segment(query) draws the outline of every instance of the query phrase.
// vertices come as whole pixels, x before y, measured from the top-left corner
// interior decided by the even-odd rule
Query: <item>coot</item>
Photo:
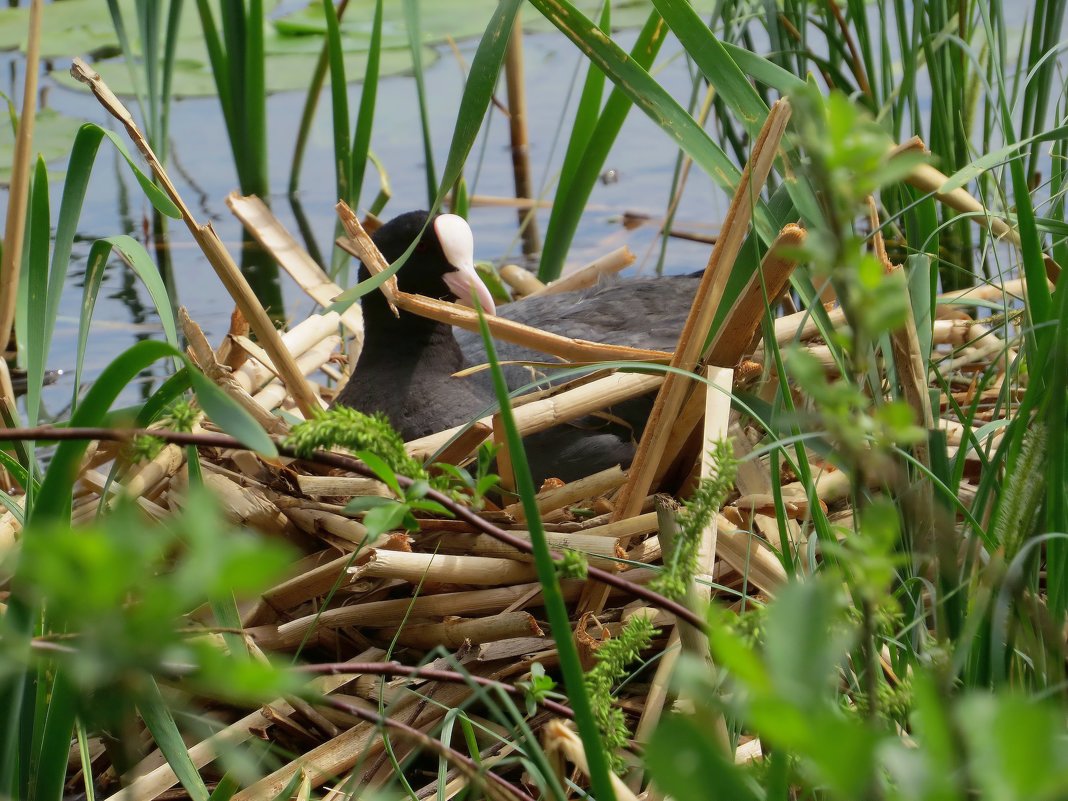
[[[354,374],[335,401],[367,413],[383,411],[407,441],[471,421],[493,403],[494,396],[487,371],[458,379],[452,375],[466,367],[487,361],[480,336],[402,311],[396,317],[379,291],[363,297],[365,343]],[[697,275],[606,282],[590,290],[535,297],[507,305],[496,311],[498,315],[564,336],[645,349],[673,351],[699,281]],[[553,476],[570,481],[618,463],[628,466],[649,404],[647,400],[612,409],[622,423],[589,417],[528,438],[525,445],[535,479]],[[473,267],[473,240],[468,224],[456,215],[437,215],[396,277],[401,291],[469,303],[474,291],[484,309],[493,311],[493,301]],[[427,211],[412,211],[389,221],[371,237],[388,262],[396,261],[425,227]],[[507,343],[496,343],[501,360],[548,362],[552,357]],[[532,380],[527,368],[511,367],[505,372],[512,389]],[[361,264],[360,281],[370,274]]]

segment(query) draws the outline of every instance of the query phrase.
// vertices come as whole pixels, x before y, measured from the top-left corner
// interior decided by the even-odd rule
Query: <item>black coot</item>
[[[406,441],[470,421],[492,404],[494,397],[487,372],[454,379],[457,370],[487,361],[480,336],[401,311],[398,319],[378,291],[362,298],[365,327],[365,343],[354,374],[335,402],[366,412],[384,411]],[[531,298],[507,305],[497,312],[500,316],[568,337],[647,349],[672,350],[688,313],[699,277],[682,276],[606,282],[590,290]],[[647,400],[615,411],[631,425],[623,425],[589,417],[528,438],[525,447],[536,480],[554,476],[569,481],[621,462],[625,468],[633,455],[643,414],[649,407]],[[475,291],[484,309],[493,310],[492,299],[473,268],[473,240],[467,223],[454,215],[440,215],[427,228],[413,253],[397,275],[400,290],[463,303]],[[397,217],[377,230],[372,238],[389,263],[399,258],[422,229],[428,213],[416,210]],[[496,343],[501,360],[551,361],[552,357],[503,342]],[[529,369],[513,367],[506,372],[511,389],[531,381]],[[360,281],[370,276],[361,264]]]

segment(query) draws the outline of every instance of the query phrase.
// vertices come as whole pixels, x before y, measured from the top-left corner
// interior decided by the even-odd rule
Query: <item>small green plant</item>
[[[649,645],[657,631],[649,618],[639,614],[631,617],[616,636],[600,644],[596,651],[597,662],[586,675],[586,686],[602,738],[614,770],[621,771],[625,764],[620,752],[626,746],[630,735],[623,710],[613,704],[613,694],[617,685],[626,678],[630,666]]]
[[[733,485],[738,470],[731,443],[726,440],[720,440],[712,445],[711,457],[715,466],[712,477],[702,480],[677,517],[678,530],[670,552],[665,554],[663,570],[650,583],[651,588],[672,599],[679,600],[685,597],[697,570],[698,550],[704,533],[710,526],[715,526],[715,519]]]
[[[392,489],[397,497],[407,499],[411,509],[444,513],[442,506],[424,499],[427,490],[433,489],[480,508],[486,494],[496,486],[500,477],[489,472],[493,454],[492,446],[480,447],[475,476],[453,465],[435,463],[430,470],[408,454],[403,440],[382,413],[368,415],[348,407],[337,406],[317,413],[313,418],[294,425],[285,443],[301,454],[308,455],[314,451],[342,447],[356,454]],[[353,511],[384,505],[373,499],[356,499]],[[409,490],[402,491],[396,480],[398,474],[417,481]]]

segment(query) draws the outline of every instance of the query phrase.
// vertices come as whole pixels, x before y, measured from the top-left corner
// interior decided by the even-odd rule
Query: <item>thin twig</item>
[[[55,441],[92,440],[128,442],[138,436],[152,436],[174,444],[237,450],[252,450],[238,439],[224,434],[183,432],[160,429],[118,429],[91,427],[56,428],[49,425],[30,428],[10,428],[3,431],[1,439],[11,441]],[[703,631],[707,630],[707,624],[701,617],[679,603],[611,572],[589,566],[586,572],[589,578],[644,600],[675,615]],[[534,553],[531,543],[504,530],[482,518],[478,513],[436,490],[428,490],[425,497],[439,503],[456,516],[480,531],[525,553]],[[340,454],[318,451],[308,454],[299,453],[295,449],[276,443],[279,454],[317,464],[349,471],[370,478],[378,478],[373,471],[357,459]],[[408,488],[414,483],[412,479],[398,474],[397,479],[402,488]],[[554,559],[561,558],[560,552],[551,552]]]

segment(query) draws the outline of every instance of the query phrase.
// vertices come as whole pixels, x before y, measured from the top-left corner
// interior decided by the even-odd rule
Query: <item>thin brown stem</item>
[[[173,444],[239,450],[251,450],[239,440],[226,434],[181,432],[161,429],[120,429],[89,427],[60,428],[49,426],[3,429],[0,441],[63,441],[92,440],[126,442],[138,436],[152,436]],[[591,566],[586,570],[589,578],[648,602],[706,632],[707,624],[702,618],[683,605],[639,584],[630,582],[614,573]],[[457,518],[465,521],[478,530],[525,553],[534,553],[531,543],[516,536],[483,519],[478,513],[436,490],[429,490],[425,497],[439,503]],[[276,443],[279,454],[316,464],[348,471],[370,478],[379,478],[372,470],[355,458],[341,454],[318,451],[308,454],[299,453],[296,449]],[[406,476],[398,475],[397,480],[404,489],[410,487],[414,481]],[[551,552],[554,559],[561,558],[560,552]]]

